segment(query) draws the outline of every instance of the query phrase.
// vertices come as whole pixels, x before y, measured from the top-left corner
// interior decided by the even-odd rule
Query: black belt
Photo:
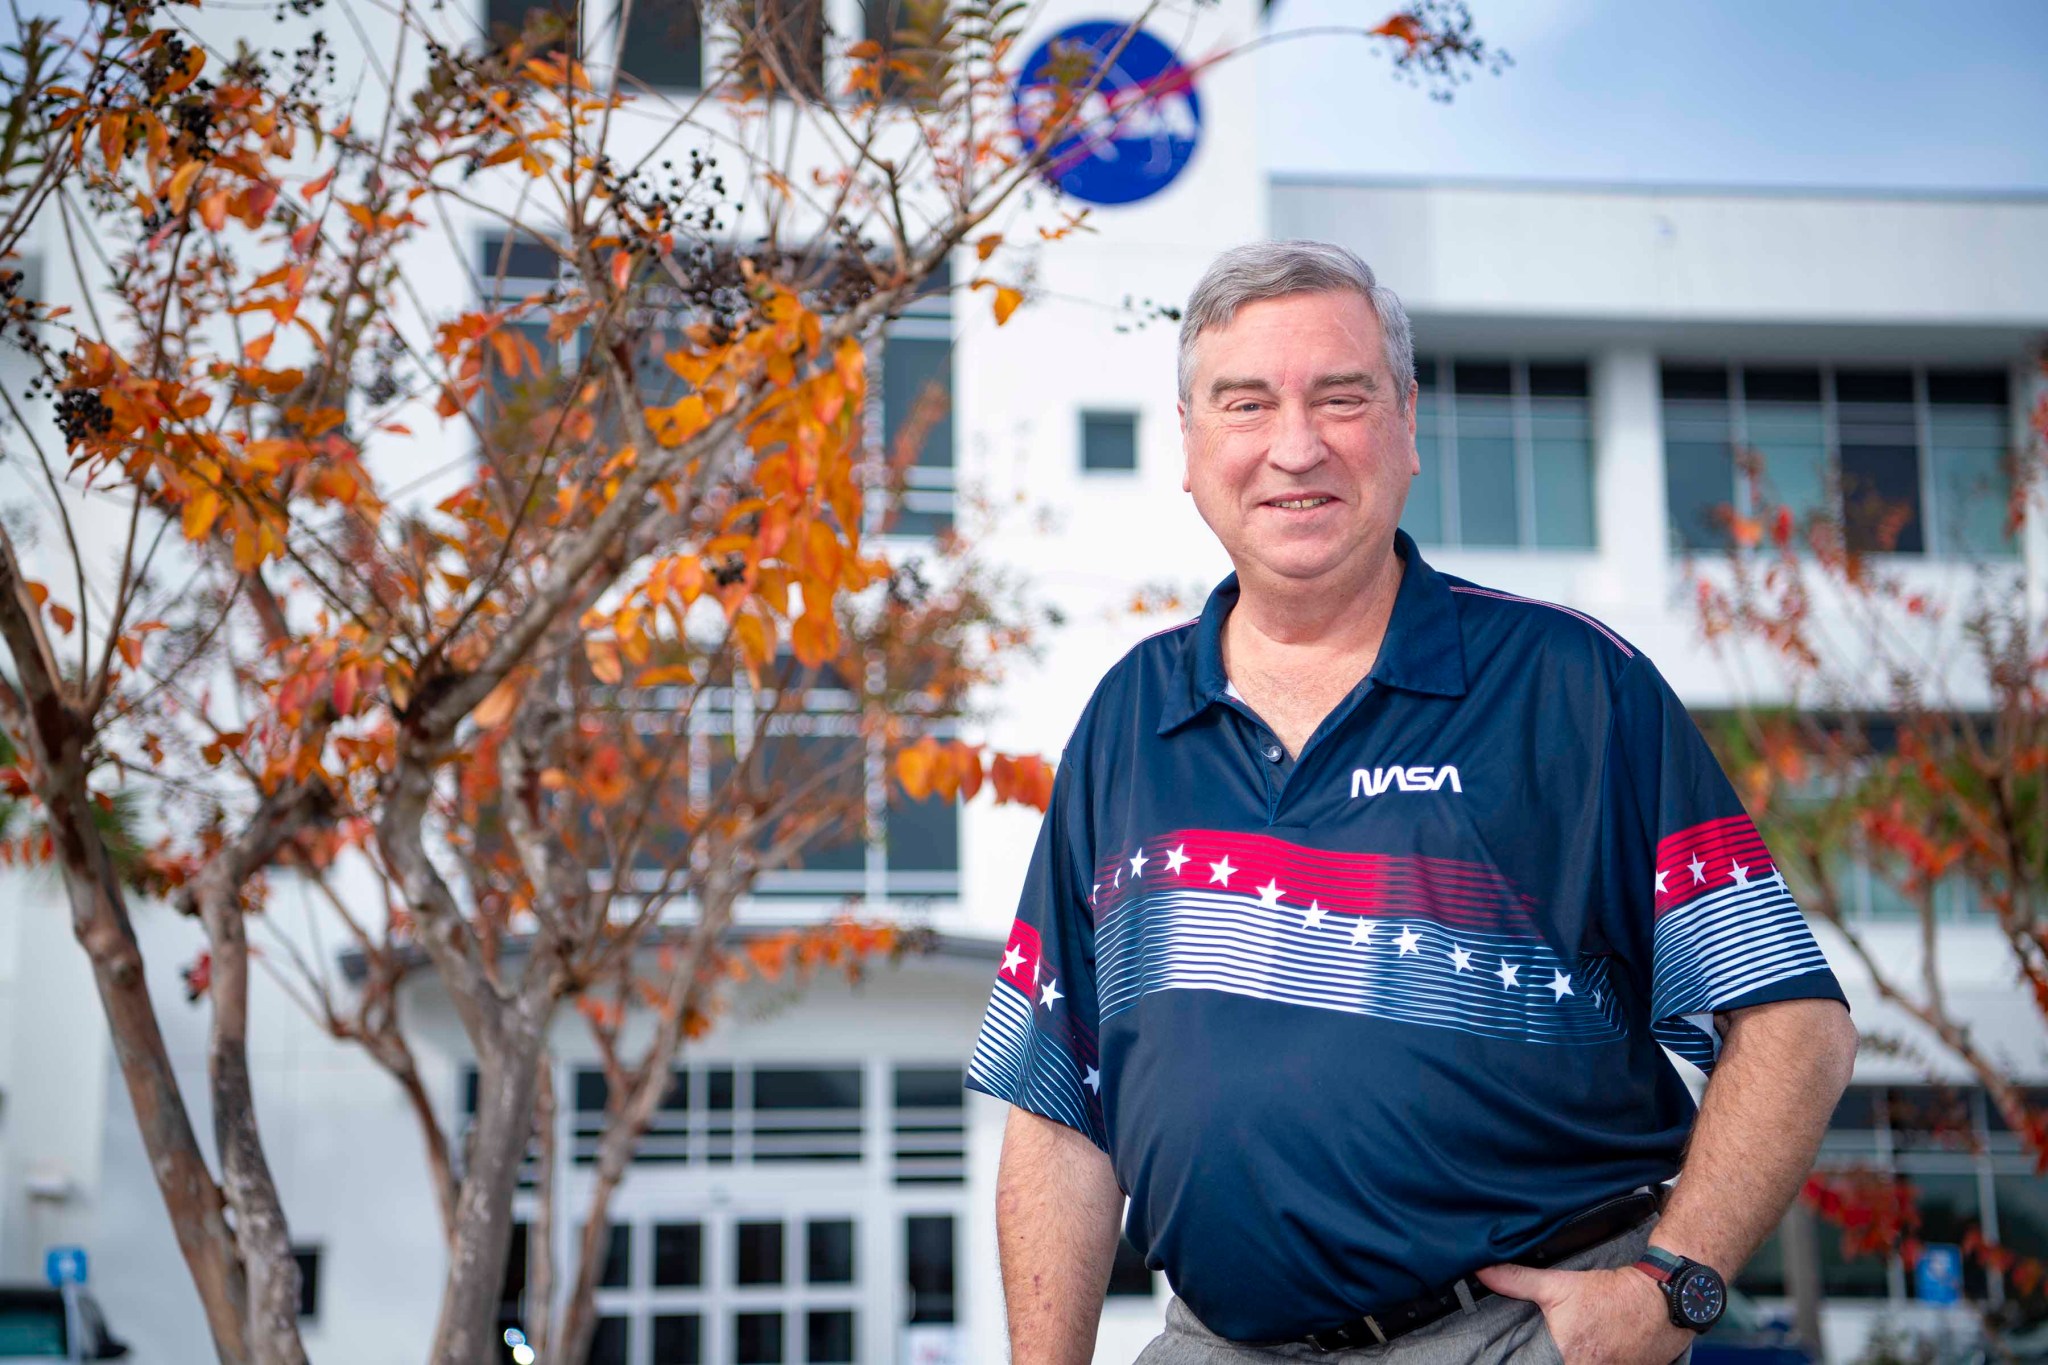
[[[1474,1276],[1466,1276],[1447,1287],[1329,1329],[1309,1333],[1298,1340],[1325,1352],[1379,1345],[1466,1308],[1493,1292]],[[1660,1210],[1667,1190],[1656,1185],[1610,1199],[1574,1217],[1548,1239],[1512,1260],[1514,1264],[1542,1268],[1580,1254],[1631,1230]]]

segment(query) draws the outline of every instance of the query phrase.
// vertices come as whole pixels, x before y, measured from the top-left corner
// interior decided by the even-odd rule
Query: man
[[[1647,659],[1591,617],[1438,574],[1397,527],[1417,459],[1412,341],[1401,305],[1349,251],[1284,242],[1226,252],[1194,290],[1181,327],[1180,399],[1188,492],[1236,566],[1195,622],[1142,642],[1101,681],[1067,746],[968,1082],[1012,1103],[998,1181],[998,1223],[1013,1359],[1021,1365],[1087,1362],[1127,1194],[1129,1237],[1178,1295],[1142,1365],[1206,1365],[1274,1358],[1667,1363],[1683,1355],[1803,1180],[1851,1068],[1855,1039],[1840,992],[1757,833],[1681,705]],[[1711,1073],[1698,1111],[1664,1047]]]

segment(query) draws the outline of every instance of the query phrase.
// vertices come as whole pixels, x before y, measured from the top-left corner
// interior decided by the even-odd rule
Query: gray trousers
[[[1396,1365],[1561,1365],[1562,1357],[1537,1308],[1531,1303],[1495,1295],[1475,1300],[1471,1310],[1460,1311],[1380,1345],[1326,1353],[1304,1343],[1256,1347],[1228,1341],[1209,1332],[1177,1296],[1168,1303],[1164,1333],[1148,1345],[1133,1365],[1256,1365],[1260,1362],[1313,1361],[1334,1365],[1392,1362]],[[1564,1269],[1612,1268],[1633,1263],[1649,1241],[1651,1222],[1558,1264]],[[1690,1348],[1676,1365],[1690,1359]]]

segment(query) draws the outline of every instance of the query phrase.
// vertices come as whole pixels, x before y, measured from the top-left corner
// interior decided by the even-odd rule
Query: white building
[[[1440,568],[1597,615],[1649,653],[1692,705],[1726,707],[1736,680],[1699,642],[1686,595],[1685,539],[1701,505],[1735,497],[1729,441],[1766,445],[1817,499],[1829,463],[1916,505],[1918,542],[1899,566],[1949,588],[1966,585],[1961,559],[2007,553],[2036,604],[2048,594],[2048,536],[2004,548],[1985,522],[1987,453],[2021,437],[2048,306],[2048,198],[1273,178],[1259,165],[1257,57],[1202,71],[1197,149],[1179,177],[1149,199],[1092,213],[1094,232],[1045,247],[1030,264],[1032,303],[998,331],[982,295],[964,292],[897,325],[885,348],[883,408],[893,423],[927,376],[950,378],[954,405],[909,507],[929,527],[970,494],[1005,512],[988,542],[1066,616],[1042,665],[1009,680],[988,738],[1004,749],[1057,754],[1094,681],[1136,638],[1193,612],[1227,565],[1181,490],[1171,321],[1144,321],[1149,304],[1179,304],[1216,251],[1259,236],[1321,237],[1354,247],[1409,304],[1423,361],[1424,469],[1407,522]],[[986,806],[901,820],[892,847],[790,877],[747,912],[757,925],[814,916],[863,891],[941,934],[942,950],[852,988],[826,983],[795,1002],[749,1001],[685,1060],[684,1102],[666,1112],[621,1195],[598,1361],[658,1365],[687,1361],[1000,1361],[1005,1355],[991,1196],[1004,1107],[958,1088],[1035,829],[1034,815]],[[46,1245],[86,1245],[101,1301],[144,1365],[207,1359],[204,1327],[165,1222],[54,877],[12,874],[0,912],[0,1279],[38,1278]],[[416,1360],[432,1328],[440,1282],[440,1238],[410,1119],[389,1079],[264,995],[254,1038],[261,1124],[312,1283],[305,1337],[316,1360]],[[2007,1243],[2048,1253],[2048,1191],[1997,1131],[1980,1154],[1914,1149],[1913,1135],[1845,1108],[1829,1152],[1913,1172],[1932,1208],[1980,1219]],[[1994,927],[1961,913],[1948,925],[1951,999],[2033,1079],[2048,1083],[2040,1017],[2012,987]],[[1898,1264],[1828,1262],[1829,1340],[1840,1359],[1878,1313],[1909,1310],[1909,1279]],[[203,1096],[204,1013],[184,1006],[177,970],[195,946],[187,926],[147,913],[141,925],[175,1054]],[[563,1208],[577,1207],[581,1125],[603,1100],[578,1020],[560,1027]],[[425,1065],[452,1125],[465,1104],[462,1031],[424,985],[410,1003]],[[1127,1362],[1158,1324],[1166,1286],[1128,1267],[1107,1306],[1098,1360]],[[1156,28],[1189,59],[1256,31],[1252,0],[1232,0]],[[1925,1075],[1909,1058],[1871,1055],[1859,1066],[1857,1100]],[[1835,953],[1865,1027],[1910,1035]],[[1133,613],[1138,592],[1181,599],[1174,617]],[[1879,926],[1886,952],[1911,954],[1911,925]],[[1779,1275],[1767,1251],[1750,1282],[1768,1301]],[[669,50],[648,49],[682,82],[700,68]],[[840,32],[859,27],[855,0],[829,2]]]

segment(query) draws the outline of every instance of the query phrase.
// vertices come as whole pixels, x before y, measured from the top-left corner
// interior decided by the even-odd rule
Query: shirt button
[[[1278,763],[1284,755],[1284,751],[1282,747],[1276,744],[1271,744],[1264,747],[1262,751],[1265,758],[1271,762]]]

